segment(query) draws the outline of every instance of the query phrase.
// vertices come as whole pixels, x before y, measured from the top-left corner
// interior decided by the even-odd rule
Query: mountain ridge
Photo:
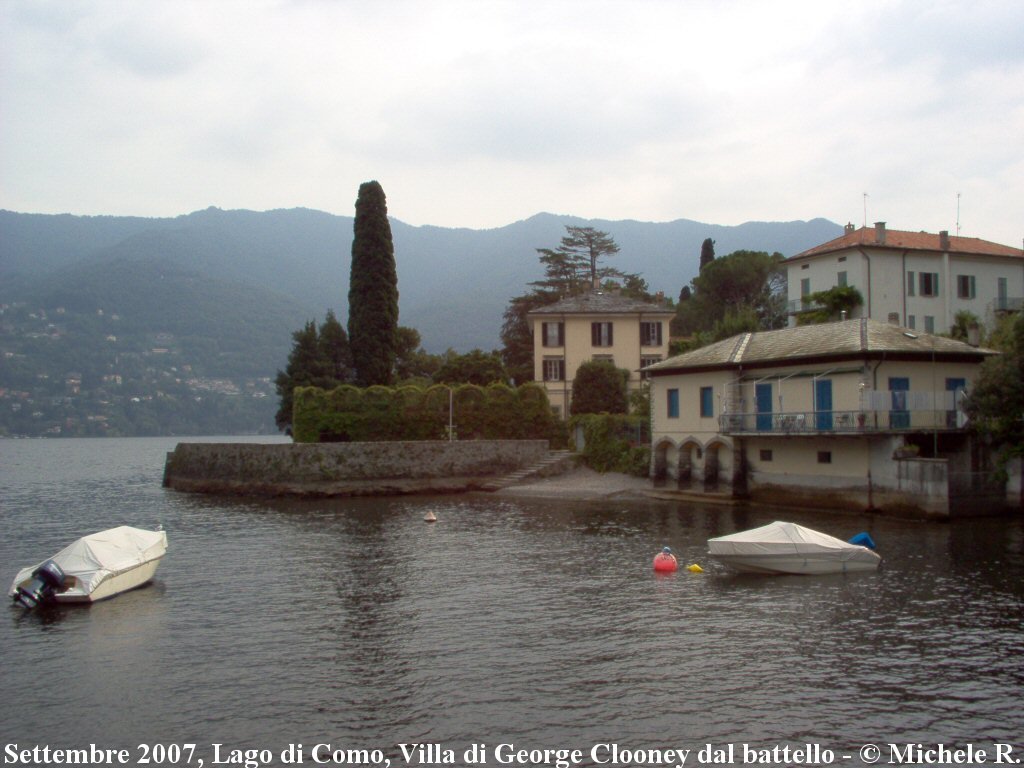
[[[607,264],[641,275],[652,289],[674,298],[697,272],[701,242],[711,236],[719,256],[739,249],[778,251],[788,256],[841,234],[841,227],[822,218],[787,222],[747,222],[737,225],[713,225],[682,218],[666,222],[594,219],[542,212],[500,227],[480,229],[409,225],[391,216],[399,283],[401,324],[418,329],[426,351],[492,349],[500,345],[499,332],[507,300],[529,291],[529,283],[544,276],[535,249],[558,246],[567,226],[590,226],[609,232],[622,249]],[[102,271],[117,260],[163,260],[199,274],[280,294],[306,308],[310,318],[321,317],[331,308],[345,322],[353,218],[307,208],[274,209],[262,212],[211,207],[170,218],[36,214],[0,210],[0,280],[10,288],[0,290],[0,300],[44,300],[49,277],[73,265]]]

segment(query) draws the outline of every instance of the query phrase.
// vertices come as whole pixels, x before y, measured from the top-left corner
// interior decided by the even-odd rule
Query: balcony
[[[725,435],[740,436],[748,435],[809,436],[825,434],[888,434],[927,431],[958,432],[965,428],[966,418],[961,410],[900,410],[848,411],[832,410],[831,411],[744,413],[726,413],[719,417],[720,432]]]
[[[1018,297],[997,297],[992,303],[991,307],[994,312],[1021,312],[1024,307],[1024,298]]]

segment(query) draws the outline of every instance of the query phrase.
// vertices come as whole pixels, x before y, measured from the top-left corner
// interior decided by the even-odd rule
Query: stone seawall
[[[183,491],[243,495],[353,496],[459,492],[480,489],[490,480],[538,462],[548,453],[548,443],[544,440],[516,441],[452,441],[270,444],[224,443],[181,443],[167,456],[163,483],[165,487]]]

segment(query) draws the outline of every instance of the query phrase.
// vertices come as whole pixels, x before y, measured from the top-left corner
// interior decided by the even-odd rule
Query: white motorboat
[[[43,563],[22,569],[15,578],[8,595],[26,608],[33,608],[40,603],[52,600],[59,602],[95,602],[143,585],[151,580],[167,548],[166,532],[162,530],[151,531],[127,526],[120,526],[86,536],[79,539]]]
[[[822,574],[877,570],[881,558],[874,550],[874,543],[868,533],[861,533],[848,542],[790,522],[776,521],[765,526],[707,540],[710,556],[741,572],[769,574]]]

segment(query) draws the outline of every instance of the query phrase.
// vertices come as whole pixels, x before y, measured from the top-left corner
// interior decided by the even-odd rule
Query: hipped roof
[[[546,315],[579,314],[595,315],[600,314],[655,314],[672,315],[675,311],[666,305],[654,303],[626,296],[614,291],[589,291],[585,293],[564,298],[556,302],[530,311],[527,315]]]
[[[795,255],[785,261],[791,261],[856,247],[883,248],[901,250],[928,251],[937,253],[948,252],[952,254],[1024,258],[1024,250],[976,238],[947,235],[948,245],[944,249],[942,241],[942,235],[925,232],[915,232],[884,229],[884,243],[878,240],[878,227],[863,227],[852,231],[830,241]]]
[[[672,357],[642,369],[655,375],[700,369],[755,367],[822,360],[836,361],[869,358],[962,360],[979,362],[997,351],[978,347],[949,338],[923,333],[888,323],[864,318],[752,333],[744,333],[681,355]]]

